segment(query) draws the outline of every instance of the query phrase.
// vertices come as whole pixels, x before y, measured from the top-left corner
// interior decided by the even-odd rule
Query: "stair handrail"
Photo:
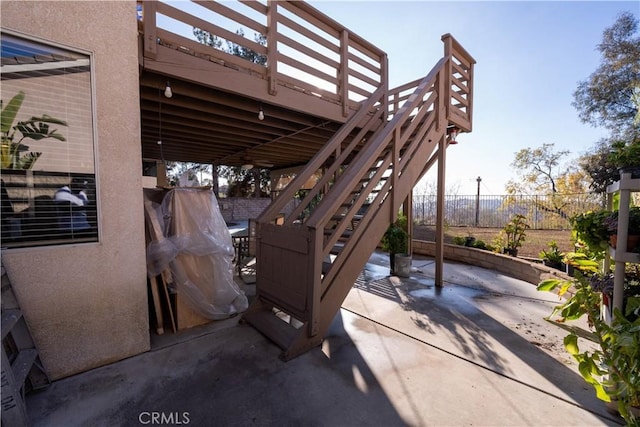
[[[381,86],[368,99],[363,101],[359,109],[353,113],[351,117],[346,122],[312,158],[306,165],[274,200],[261,214],[256,221],[260,223],[270,222],[276,219],[290,201],[315,172],[321,168],[331,156],[335,153],[337,149],[356,127],[363,120],[377,108],[381,108],[386,95],[386,88]],[[375,106],[379,103],[379,107]]]
[[[400,138],[406,141],[415,129],[418,134],[417,139],[422,139],[434,126],[444,132],[447,125],[437,124],[445,120],[444,113],[444,95],[438,90],[443,88],[444,84],[438,86],[438,78],[441,78],[446,69],[447,58],[442,58],[427,76],[425,76],[396,116],[396,120],[389,123],[378,137],[393,155],[390,163],[385,163],[385,167],[393,167],[393,180],[387,180],[372,202],[371,206],[362,217],[358,226],[344,243],[342,250],[337,254],[323,280],[322,294],[324,294],[345,260],[358,244],[364,230],[383,205],[389,206],[387,198],[391,189],[398,186],[401,179],[398,175],[408,162],[406,158],[411,156],[416,147],[421,142],[413,140],[407,150],[406,142],[400,142],[405,150],[401,158],[398,157],[400,148],[395,140],[389,145],[388,137],[392,136],[398,126],[402,126],[408,119],[412,122],[404,129],[405,135]],[[347,224],[353,217],[360,205],[355,204],[344,215],[344,222],[338,224],[332,235],[324,241],[323,256],[328,253],[336,242],[337,236],[341,236]],[[391,199],[392,209],[383,209],[384,215],[389,215],[389,223],[393,221],[397,202]],[[436,114],[429,115],[431,105],[435,105]],[[310,218],[306,224],[313,227],[315,218]],[[337,184],[331,191],[341,191]],[[425,96],[430,92],[434,92],[429,97]],[[425,171],[421,170],[419,176],[423,175]],[[349,177],[340,177],[347,181]],[[375,176],[380,176],[378,171]]]
[[[425,89],[434,86],[432,82],[442,70],[449,58],[443,57],[421,81],[413,93],[387,124],[382,132],[378,133],[362,147],[355,159],[333,185],[330,191],[336,194],[345,194],[350,188],[371,166],[371,159],[376,159],[388,145],[397,127],[411,116],[414,109],[422,100]],[[327,222],[343,200],[339,198],[327,198],[328,202],[321,203],[314,211],[306,222],[307,227],[319,229]]]
[[[339,173],[339,169],[347,158],[353,154],[354,149],[363,138],[370,132],[376,121],[382,123],[384,112],[380,109],[373,114],[371,114],[367,121],[357,134],[348,145],[348,146],[339,153],[333,161],[331,165],[324,170],[322,175],[313,188],[309,192],[295,209],[289,214],[289,218],[295,219],[310,205],[315,197],[320,194],[322,189],[329,184],[329,181]],[[289,219],[288,223],[294,222]]]
[[[445,57],[449,59],[448,63],[447,80],[445,87],[446,111],[446,116],[450,123],[470,133],[472,126],[473,100],[473,76],[475,60],[455,38],[451,34],[447,33],[440,37],[444,44]]]

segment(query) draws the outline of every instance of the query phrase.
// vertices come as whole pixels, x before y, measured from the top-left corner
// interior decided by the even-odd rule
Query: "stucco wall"
[[[92,51],[95,80],[97,179],[101,236],[100,243],[33,249],[3,250],[1,256],[37,345],[45,368],[52,378],[56,379],[125,358],[150,349],[146,281],[139,105],[136,1],[71,1],[15,2],[2,0],[1,23],[3,27],[72,47]]]

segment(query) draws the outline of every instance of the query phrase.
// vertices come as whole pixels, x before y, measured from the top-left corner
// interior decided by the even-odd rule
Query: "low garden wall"
[[[489,251],[458,245],[444,244],[444,258],[448,260],[464,263],[477,266],[499,272],[514,278],[536,285],[541,281],[549,278],[572,279],[566,274],[556,269],[551,268],[544,265],[535,263],[515,257],[504,255]],[[413,253],[426,256],[435,257],[435,242],[417,240],[413,240]]]

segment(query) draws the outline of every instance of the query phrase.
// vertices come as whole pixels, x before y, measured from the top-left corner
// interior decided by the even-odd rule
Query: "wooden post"
[[[274,97],[277,93],[277,76],[278,72],[277,65],[278,60],[277,41],[278,30],[277,19],[277,1],[268,0],[267,5],[267,69],[268,93]]]
[[[445,189],[445,173],[446,151],[446,131],[438,142],[438,154],[437,187],[436,210],[436,224],[435,247],[435,284],[438,288],[443,286],[444,243],[444,213],[445,205],[444,201]]]
[[[216,163],[212,164],[212,189],[216,199],[219,198],[219,167]]]
[[[448,109],[449,99],[448,89],[447,85],[450,85],[448,73],[446,77],[443,76],[444,72],[439,71],[437,81],[438,99],[436,108],[438,124],[437,122],[436,127],[442,134],[438,142],[438,154],[437,161],[438,167],[437,174],[436,223],[435,250],[435,283],[436,287],[443,287],[443,280],[444,248],[444,229],[445,189],[447,133],[448,116],[444,112]],[[450,58],[447,62],[450,66]]]
[[[349,112],[348,79],[348,56],[349,34],[345,28],[341,33],[340,46],[340,61],[338,73],[338,92],[342,105],[342,116],[347,117]]]
[[[143,16],[144,40],[144,57],[155,59],[157,54],[157,30],[156,17],[157,5],[155,1],[143,1]]]
[[[413,251],[413,192],[413,188],[412,188],[404,202],[403,207],[403,211],[407,219],[407,224],[408,242],[407,253],[412,255]]]

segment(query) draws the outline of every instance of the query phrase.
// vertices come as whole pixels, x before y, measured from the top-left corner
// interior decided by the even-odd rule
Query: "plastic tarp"
[[[148,222],[156,234],[147,247],[147,269],[150,276],[157,276],[167,269],[171,272],[172,280],[178,293],[195,312],[208,319],[217,320],[227,318],[248,308],[248,301],[246,296],[233,279],[233,266],[234,250],[231,236],[212,191],[192,188],[174,188],[164,196],[161,205],[145,199]]]

